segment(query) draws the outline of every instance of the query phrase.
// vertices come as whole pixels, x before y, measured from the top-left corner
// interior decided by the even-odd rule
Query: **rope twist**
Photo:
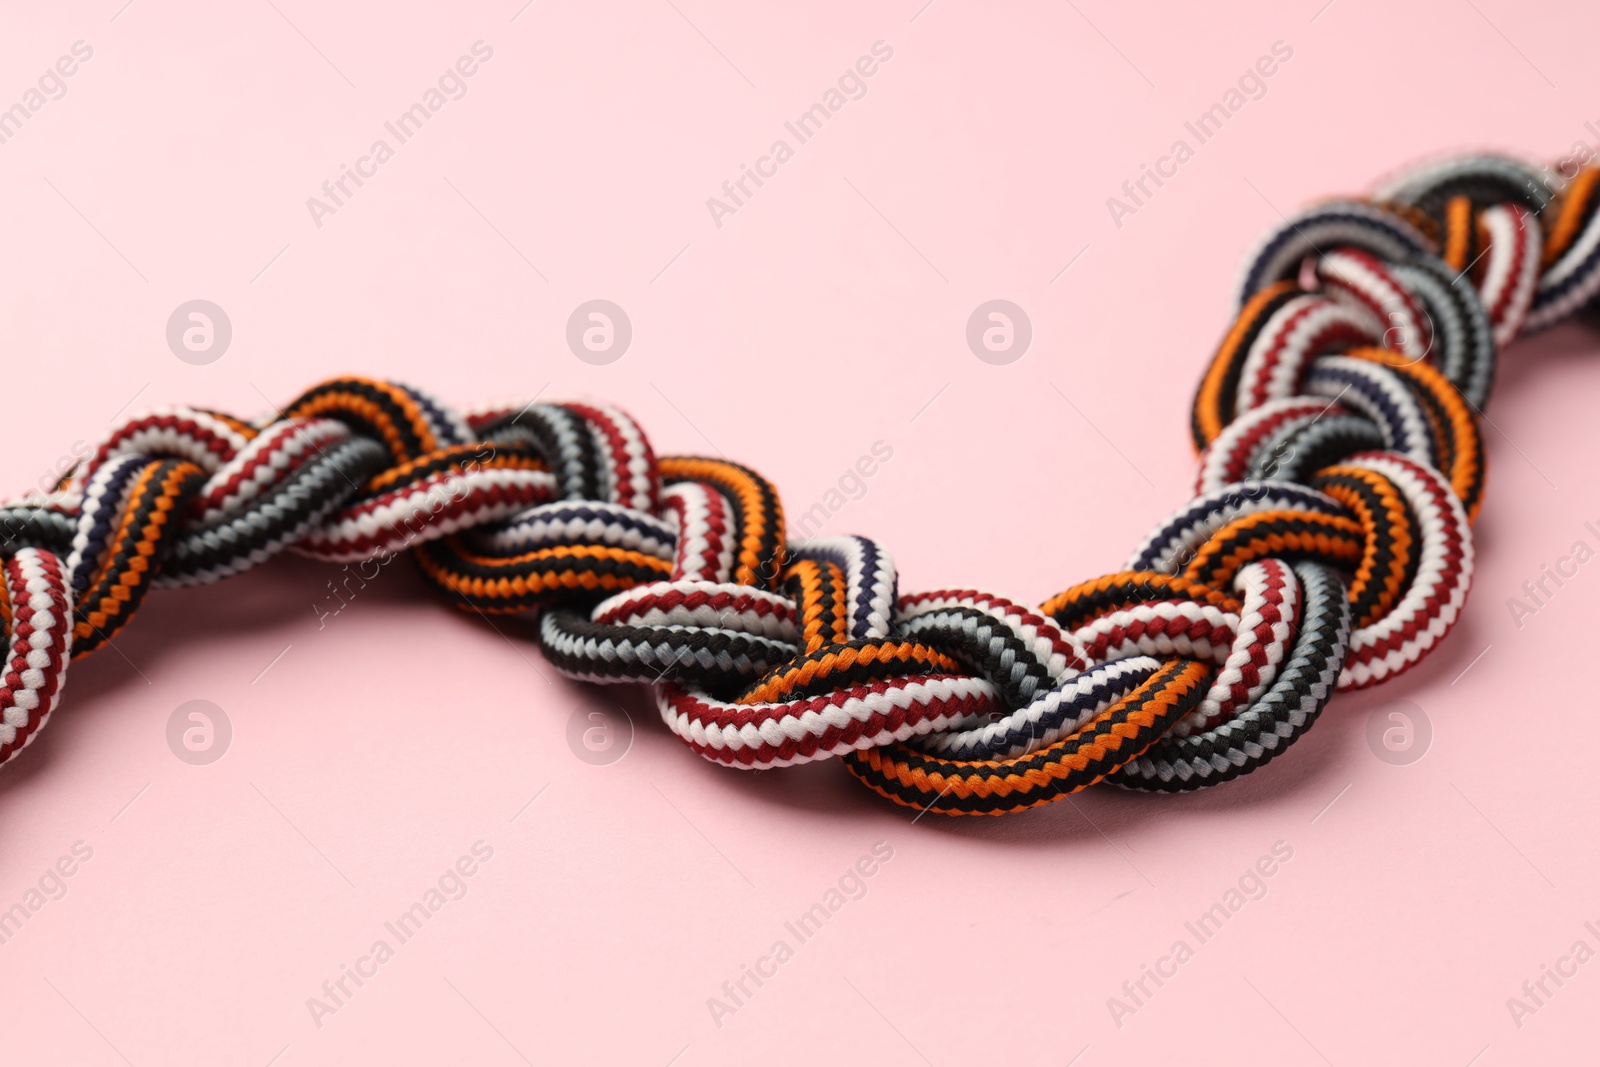
[[[628,414],[602,403],[538,403],[457,413],[418,388],[356,377],[329,380],[258,422],[204,409],[168,408],[124,419],[49,492],[0,505],[0,611],[8,657],[0,698],[0,763],[35,739],[58,702],[67,663],[112,641],[152,588],[206,584],[254,567],[284,549],[330,562],[383,564],[403,552],[447,599],[476,614],[538,613],[541,649],[562,674],[599,683],[650,683],[664,723],[696,753],[729,767],[764,770],[836,756],[868,788],[895,803],[945,814],[998,814],[1032,808],[1102,781],[1142,790],[1183,791],[1229,781],[1278,757],[1314,723],[1335,691],[1376,685],[1410,669],[1442,641],[1462,613],[1474,566],[1471,527],[1482,501],[1486,460],[1478,425],[1501,346],[1570,317],[1600,294],[1600,167],[1565,182],[1518,160],[1477,154],[1417,167],[1365,198],[1329,201],[1283,221],[1249,255],[1236,294],[1236,316],[1203,376],[1190,415],[1199,464],[1193,499],[1155,527],[1119,571],[1073,586],[1034,609],[975,589],[901,594],[889,552],[858,535],[787,541],[779,493],[757,472],[720,458],[659,456]]]

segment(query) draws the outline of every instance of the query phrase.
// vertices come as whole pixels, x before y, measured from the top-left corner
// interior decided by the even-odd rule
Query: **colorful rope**
[[[1326,202],[1285,221],[1258,245],[1241,276],[1235,317],[1198,389],[1190,421],[1200,460],[1194,498],[1151,532],[1121,571],[1070,588],[1035,609],[971,589],[901,595],[890,555],[865,537],[826,537],[788,543],[779,495],[760,474],[724,459],[657,456],[629,416],[599,403],[508,405],[459,414],[416,388],[352,377],[325,382],[259,423],[205,410],[171,408],[124,420],[48,494],[0,505],[0,614],[10,661],[0,693],[0,762],[30,744],[56,705],[67,662],[112,640],[153,587],[201,584],[243,571],[286,549],[328,561],[384,561],[410,551],[425,578],[463,609],[486,614],[539,612],[543,652],[563,674],[590,681],[651,683],[665,723],[696,753],[733,768],[766,769],[835,756],[871,790],[899,804],[946,814],[998,814],[1037,806],[1098,782],[1177,792],[1231,780],[1276,758],[1313,724],[1335,690],[1375,685],[1411,668],[1445,637],[1462,611],[1473,570],[1471,523],[1481,503],[1486,459],[1478,427],[1500,346],[1572,315],[1600,294],[1600,168],[1566,181],[1514,159],[1472,155],[1420,167],[1365,199]]]

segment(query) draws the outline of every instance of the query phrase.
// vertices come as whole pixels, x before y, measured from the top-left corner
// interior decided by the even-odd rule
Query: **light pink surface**
[[[6,223],[0,282],[7,404],[0,485],[21,492],[125,407],[190,402],[253,415],[332,374],[353,371],[414,382],[461,406],[496,397],[603,395],[640,417],[660,452],[721,450],[772,477],[795,512],[811,505],[879,438],[895,455],[828,527],[874,535],[897,556],[903,589],[972,585],[1030,602],[1119,565],[1150,526],[1188,496],[1190,391],[1224,326],[1240,256],[1281,211],[1369,184],[1420,154],[1479,145],[1554,158],[1600,120],[1599,13],[1578,4],[1320,2],[1190,5],[807,4],[782,13],[696,0],[606,6],[504,3],[332,11],[297,0],[227,6],[112,0],[10,11],[0,43],[0,104],[9,105],[79,39],[95,54],[0,152]],[[1587,568],[1519,631],[1505,602],[1600,519],[1589,429],[1600,393],[1599,338],[1570,326],[1510,351],[1498,376],[1475,588],[1462,625],[1422,668],[1373,692],[1343,697],[1290,755],[1251,779],[1196,795],[1162,798],[1101,789],[1021,818],[920,822],[866,794],[834,762],[748,777],[699,761],[665,731],[640,690],[598,690],[557,679],[522,627],[500,634],[436,601],[398,564],[319,633],[313,608],[332,569],[289,559],[210,589],[155,594],[117,645],[72,667],[62,712],[0,779],[0,909],[14,904],[80,840],[94,855],[0,952],[7,1063],[135,1064],[1000,1062],[1571,1063],[1592,1037],[1600,964],[1587,964],[1519,1028],[1506,1003],[1600,921],[1591,663],[1600,575]],[[1104,203],[1280,39],[1294,59],[1136,215],[1115,227]],[[313,224],[306,202],[479,39],[494,58],[335,215]],[[719,229],[705,204],[880,39],[894,54],[835,118]],[[342,1009],[316,1023],[306,1003],[479,840],[494,856]],[[706,1006],[880,840],[894,858],[720,1028]],[[1114,1022],[1107,1005],[1278,842],[1294,857],[1133,1016]],[[596,296],[620,303],[635,325],[633,348],[609,367],[580,363],[563,342],[568,313]],[[1030,352],[1009,367],[980,363],[963,340],[970,310],[997,296],[1024,306],[1036,331]],[[194,297],[217,301],[233,319],[233,348],[209,367],[180,363],[162,335],[171,309]],[[220,763],[189,767],[167,750],[167,717],[192,698],[223,706],[235,735]],[[1367,746],[1368,715],[1396,699],[1421,706],[1435,733],[1421,762],[1390,767]],[[573,710],[623,707],[638,731],[631,752],[609,767],[580,763],[565,741]]]

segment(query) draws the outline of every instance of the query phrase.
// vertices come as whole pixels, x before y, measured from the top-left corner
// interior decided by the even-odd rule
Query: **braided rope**
[[[539,612],[542,651],[560,672],[581,680],[651,684],[665,724],[698,754],[734,768],[774,768],[835,756],[871,790],[899,804],[947,814],[999,814],[1036,806],[1104,780],[1134,789],[1186,791],[1243,776],[1280,754],[1314,723],[1335,690],[1376,685],[1414,666],[1445,637],[1462,612],[1474,565],[1471,526],[1482,500],[1486,456],[1476,420],[1489,395],[1498,348],[1570,316],[1600,295],[1600,167],[1561,184],[1519,160],[1477,155],[1420,166],[1366,198],[1326,202],[1286,220],[1259,243],[1240,276],[1236,317],[1201,380],[1190,418],[1200,460],[1193,499],[1155,527],[1120,571],[1071,587],[1034,609],[973,589],[901,594],[889,553],[854,535],[787,542],[779,494],[758,472],[721,459],[658,456],[629,415],[600,403],[543,403],[458,413],[413,387],[353,377],[326,381],[259,423],[201,409],[167,408],[123,420],[50,492],[0,505],[0,613],[8,659],[0,700],[0,763],[31,743],[57,704],[68,660],[111,641],[153,587],[204,584],[252,568],[284,549],[331,562],[380,561],[408,552],[426,579],[462,608],[485,614]]]

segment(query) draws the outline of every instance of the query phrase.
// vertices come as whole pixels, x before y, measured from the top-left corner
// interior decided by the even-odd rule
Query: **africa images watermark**
[[[341,163],[339,175],[322,184],[323,199],[313,195],[305,201],[312,220],[318,230],[324,226],[324,217],[337,214],[366,182],[377,175],[381,166],[394,158],[398,147],[410,141],[434,115],[441,111],[449,101],[463,99],[468,93],[468,80],[478,73],[481,64],[493,59],[494,49],[480,39],[471,45],[469,54],[461,55],[422,95],[420,100],[403,111],[393,120],[384,123],[384,128],[394,143],[381,136],[371,144],[366,154],[359,156],[352,165]]]
[[[381,967],[393,959],[398,949],[416,937],[428,921],[449,903],[467,897],[470,887],[469,882],[495,854],[492,846],[482,839],[471,844],[470,854],[463,854],[447,867],[413,904],[394,919],[383,924],[385,935],[375,940],[366,953],[358,957],[353,965],[341,963],[337,976],[324,981],[319,994],[306,998],[306,1007],[318,1030],[325,1026],[325,1018],[341,1011],[367,983],[378,975]]]
[[[868,453],[862,454],[809,508],[791,513],[792,520],[788,536],[792,542],[815,536],[849,503],[863,499],[868,494],[868,480],[874,477],[894,456],[893,446],[880,439],[873,443]]]
[[[881,39],[871,46],[871,54],[862,56],[838,78],[836,85],[826,90],[821,99],[783,127],[796,143],[792,146],[787,138],[776,138],[766,153],[756,159],[754,165],[741,164],[739,175],[722,184],[722,197],[712,196],[705,201],[713,223],[720,229],[726,216],[736,214],[768,180],[777,176],[780,167],[794,158],[797,148],[811,140],[833,116],[839,113],[850,100],[860,100],[868,94],[868,80],[877,74],[881,64],[890,62],[895,50]]]
[[[1585,938],[1579,938],[1573,943],[1568,952],[1556,958],[1554,965],[1541,963],[1537,977],[1524,981],[1519,994],[1507,998],[1506,1005],[1512,1021],[1520,1031],[1526,1024],[1526,1019],[1542,1010],[1567,983],[1577,976],[1581,967],[1596,957],[1596,951]],[[1584,932],[1600,941],[1600,927],[1592,920],[1584,923]]]
[[[1572,545],[1567,553],[1556,558],[1554,565],[1542,562],[1538,576],[1525,581],[1521,588],[1522,597],[1513,596],[1507,598],[1506,604],[1517,630],[1524,628],[1527,618],[1537,614],[1551,602],[1566,584],[1579,576],[1580,568],[1596,557],[1596,550],[1587,538],[1579,538]],[[1593,522],[1585,522],[1583,528],[1586,534],[1600,544],[1600,528]]]
[[[1174,142],[1167,153],[1157,158],[1153,166],[1141,163],[1139,175],[1123,182],[1121,192],[1126,199],[1113,196],[1107,198],[1106,204],[1111,220],[1118,229],[1123,228],[1125,216],[1134,215],[1152,199],[1166,181],[1176,177],[1180,167],[1194,158],[1199,149],[1220,133],[1225,124],[1251,101],[1262,100],[1269,92],[1268,82],[1294,55],[1294,50],[1286,41],[1279,40],[1272,43],[1269,54],[1260,56],[1225,92],[1220,100],[1183,126],[1195,143],[1181,137]]]
[[[719,1030],[724,1026],[726,1020],[748,1004],[766,983],[776,977],[781,967],[795,957],[797,949],[816,937],[827,922],[850,902],[863,900],[869,892],[868,882],[894,857],[894,849],[887,841],[879,840],[871,846],[870,854],[864,854],[845,870],[823,896],[795,919],[782,924],[786,935],[775,941],[766,953],[757,958],[753,965],[742,964],[737,976],[723,982],[719,996],[708,997],[706,1003],[712,1021]]]
[[[0,944],[8,944],[33,917],[52,901],[59,901],[67,896],[69,889],[68,881],[94,856],[94,848],[80,839],[72,844],[68,853],[62,855],[37,878],[14,904],[0,912]]]
[[[1592,119],[1584,123],[1585,130],[1595,138],[1595,143],[1591,144],[1581,138],[1574,141],[1567,155],[1558,160],[1551,166],[1544,168],[1543,179],[1546,188],[1553,194],[1558,193],[1574,180],[1585,166],[1600,157],[1600,130]]]
[[[28,121],[51,101],[58,101],[66,96],[68,91],[67,81],[77,73],[80,65],[93,58],[95,50],[82,39],[71,44],[69,54],[62,55],[38,77],[35,84],[23,92],[17,102],[0,111],[0,144],[6,144],[17,135]]]
[[[1175,940],[1167,953],[1157,958],[1154,964],[1141,964],[1139,975],[1124,982],[1119,996],[1107,997],[1106,1006],[1117,1029],[1123,1028],[1126,1018],[1145,1008],[1164,985],[1178,975],[1181,967],[1195,957],[1197,949],[1215,938],[1229,921],[1243,910],[1249,902],[1263,900],[1269,893],[1268,880],[1293,859],[1295,849],[1284,840],[1273,842],[1269,853],[1261,855],[1223,894],[1221,898],[1193,920],[1184,923],[1186,935]]]

